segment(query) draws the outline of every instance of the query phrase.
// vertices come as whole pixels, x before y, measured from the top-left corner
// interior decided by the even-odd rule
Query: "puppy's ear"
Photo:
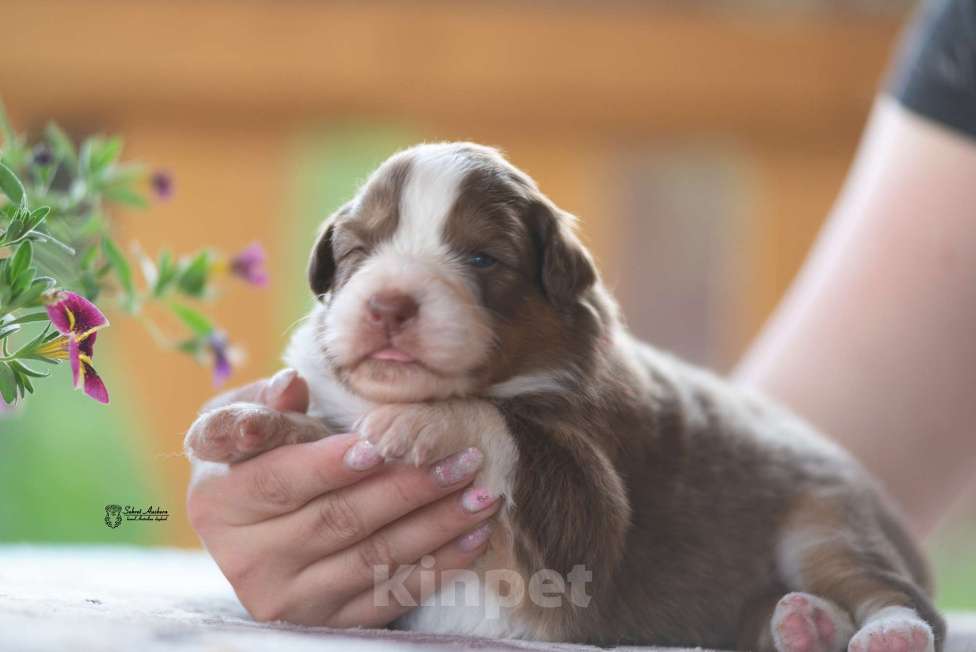
[[[334,221],[330,219],[327,223],[318,238],[312,250],[308,266],[308,277],[311,288],[316,297],[320,297],[330,289],[335,273],[336,266],[333,251],[333,246]]]
[[[540,281],[546,297],[558,310],[572,307],[583,293],[597,281],[597,272],[591,257],[576,235],[573,229],[575,218],[554,205],[547,199],[543,197],[532,201],[530,208],[530,223],[535,233],[537,249],[540,253]]]

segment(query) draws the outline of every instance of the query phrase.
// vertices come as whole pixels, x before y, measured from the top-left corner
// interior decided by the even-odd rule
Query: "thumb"
[[[269,407],[279,411],[304,413],[308,410],[309,402],[309,390],[306,382],[295,369],[287,368],[278,372],[271,378],[263,389],[259,397],[259,401]]]

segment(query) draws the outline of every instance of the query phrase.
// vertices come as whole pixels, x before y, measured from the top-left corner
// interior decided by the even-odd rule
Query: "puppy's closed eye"
[[[341,253],[337,258],[337,263],[341,264],[341,263],[367,256],[369,252],[365,246],[355,246]]]

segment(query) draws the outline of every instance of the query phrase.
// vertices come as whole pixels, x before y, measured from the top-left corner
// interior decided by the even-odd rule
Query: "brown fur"
[[[474,276],[481,302],[495,318],[494,330],[498,341],[497,352],[486,367],[478,371],[486,386],[531,370],[567,364],[566,353],[572,350],[576,337],[546,297],[576,296],[596,280],[586,252],[558,217],[556,209],[541,197],[531,180],[500,167],[486,159],[467,174],[445,227],[444,240],[458,255],[484,251],[500,261],[498,268]],[[554,245],[565,249],[558,253],[549,251]],[[558,229],[566,230],[562,237],[553,237]],[[573,273],[561,268],[573,264]]]
[[[308,274],[310,284],[315,294],[320,295],[343,284],[355,270],[356,266],[364,259],[369,250],[393,234],[399,220],[398,200],[409,169],[409,158],[403,157],[389,160],[376,174],[374,181],[355,207],[351,201],[340,208],[327,222],[313,249],[310,259]],[[337,268],[342,272],[336,277]],[[344,263],[340,268],[336,263]]]

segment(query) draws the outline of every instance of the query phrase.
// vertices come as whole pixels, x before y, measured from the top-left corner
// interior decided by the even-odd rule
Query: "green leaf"
[[[93,210],[88,216],[86,220],[77,226],[74,235],[75,239],[82,240],[97,238],[99,235],[108,230],[107,220],[101,212]]]
[[[96,138],[92,138],[92,146],[89,161],[89,169],[94,173],[100,172],[116,161],[121,153],[122,145],[122,139],[118,137],[113,137],[108,139]]]
[[[113,185],[104,189],[104,197],[108,200],[117,203],[138,208],[146,208],[150,205],[145,198],[130,188],[120,185]]]
[[[10,310],[24,308],[28,308],[38,306],[41,302],[40,298],[43,293],[51,288],[55,285],[55,281],[49,277],[39,277],[34,279],[27,288],[21,291],[17,297],[15,302],[4,308]]]
[[[10,146],[14,145],[17,139],[14,131],[7,117],[4,105],[0,101],[0,134],[2,134],[4,138],[4,146]]]
[[[20,304],[20,295],[27,291],[34,279],[36,272],[33,268],[28,268],[16,276],[11,284],[13,296],[17,297],[16,301],[19,306]]]
[[[14,374],[8,363],[0,361],[0,393],[7,404],[13,403],[17,396],[17,392],[18,384]]]
[[[98,247],[92,246],[82,256],[79,262],[80,269],[87,270],[91,268],[99,252]]]
[[[50,318],[46,312],[39,312],[24,315],[7,323],[10,324],[21,324],[42,321],[46,321]]]
[[[7,196],[11,203],[19,206],[25,210],[27,207],[27,198],[25,188],[12,170],[2,163],[0,163],[0,190]]]
[[[41,346],[60,335],[57,332],[51,331],[49,325],[28,342],[19,348],[11,357],[25,359],[32,359],[57,364],[58,361],[49,359],[37,353],[36,350]]]
[[[23,138],[14,131],[7,117],[2,101],[0,101],[0,133],[3,137],[2,147],[0,147],[0,162],[2,162],[12,169],[17,169],[24,164],[29,154]]]
[[[187,306],[176,303],[171,303],[170,307],[174,314],[192,331],[197,335],[201,337],[206,337],[212,334],[214,330],[214,326],[207,317],[195,310]]]
[[[93,136],[83,141],[80,151],[79,160],[79,177],[85,177],[93,186],[99,186],[104,180],[105,175],[109,172],[112,165],[117,159],[121,151],[122,145],[121,139],[117,137],[107,138],[100,136]]]
[[[208,252],[204,251],[196,255],[180,272],[178,280],[178,287],[184,293],[193,297],[201,297],[206,289],[206,285],[210,264],[210,258]]]
[[[33,172],[36,176],[34,184],[34,189],[35,195],[44,191],[40,189],[48,189],[50,186],[51,179],[54,172],[56,172],[56,162],[50,164],[41,166],[39,165],[33,167]]]
[[[95,301],[100,294],[101,288],[95,276],[89,271],[84,271],[79,278],[79,283],[82,289],[82,294],[91,301]]]
[[[174,262],[171,255],[168,251],[163,251],[159,257],[158,263],[155,267],[156,273],[152,288],[154,296],[158,297],[163,295],[176,279],[179,273],[179,269]]]
[[[18,247],[10,261],[7,269],[8,279],[12,286],[18,278],[25,272],[31,264],[33,257],[33,248],[30,241],[23,241]]]
[[[179,342],[176,346],[177,350],[195,356],[199,355],[203,349],[203,342],[198,338],[193,338]]]
[[[102,177],[105,187],[112,186],[129,186],[143,180],[147,175],[145,166],[138,163],[117,163],[107,170]]]
[[[56,124],[52,122],[47,125],[45,130],[45,134],[56,159],[68,164],[71,172],[74,173],[78,164],[77,152],[71,140],[63,130]]]
[[[107,260],[111,265],[129,300],[134,296],[134,289],[131,268],[128,262],[118,247],[108,236],[104,236],[102,240],[102,250]]]
[[[74,248],[47,234],[39,231],[32,232],[32,237],[37,240],[53,244],[60,248],[73,257],[76,253]]]
[[[30,229],[37,228],[47,217],[51,211],[50,206],[41,206],[30,213],[30,216],[28,224]]]
[[[29,219],[29,215],[25,218],[24,210],[16,209],[0,239],[0,246],[8,247],[13,245],[23,239],[27,235],[25,219]]]
[[[28,367],[21,362],[13,359],[10,364],[14,371],[29,377],[40,378],[48,376],[50,372],[40,372]]]

